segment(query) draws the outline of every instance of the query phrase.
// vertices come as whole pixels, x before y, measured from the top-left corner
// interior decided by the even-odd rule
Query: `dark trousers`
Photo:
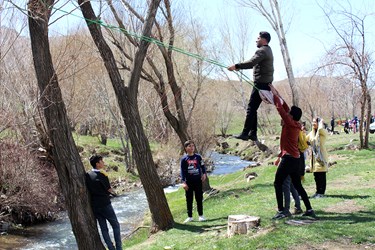
[[[110,204],[105,207],[101,208],[93,208],[93,211],[96,218],[99,224],[102,234],[104,240],[109,250],[122,250],[121,235],[120,230],[120,226],[113,208],[111,204]],[[108,231],[107,221],[111,224],[113,231],[115,242],[116,247],[114,247],[114,246],[109,235],[109,229]]]
[[[270,90],[269,86],[267,85],[270,83],[255,83],[256,89],[254,86],[250,97],[249,102],[248,104],[246,117],[243,130],[242,133],[244,135],[248,135],[248,134],[257,136],[257,111],[262,101],[261,97],[260,97],[258,89],[266,90]]]
[[[291,180],[290,176],[287,176],[287,177],[283,183],[283,193],[285,202],[284,211],[289,213],[291,200],[290,198],[290,194],[292,194],[292,196],[295,202],[295,208],[300,209],[301,209],[300,202],[299,194],[298,193],[291,182]]]
[[[302,199],[307,210],[312,209],[309,199],[305,190],[302,185],[300,176],[299,171],[299,158],[294,158],[290,156],[286,155],[283,156],[276,172],[274,183],[275,190],[277,203],[279,211],[284,211],[283,200],[283,184],[288,175],[290,176],[293,184],[295,188],[298,192]]]
[[[325,194],[326,186],[326,172],[314,172],[314,178],[316,185],[316,193],[319,194]]]
[[[192,217],[193,209],[193,197],[195,193],[195,198],[197,205],[198,216],[202,216],[203,214],[203,200],[202,181],[200,180],[197,181],[191,182],[187,181],[186,183],[189,187],[187,191],[185,191],[186,200],[188,217]]]

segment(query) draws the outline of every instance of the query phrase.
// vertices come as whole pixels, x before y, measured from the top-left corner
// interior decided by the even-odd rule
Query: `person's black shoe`
[[[288,216],[288,215],[282,211],[278,211],[274,217],[272,217],[273,220],[277,220],[281,219],[289,217]]]
[[[309,209],[311,210],[307,210],[304,214],[303,212],[302,216],[313,217],[311,218],[316,218],[316,217],[315,213],[313,209]]]
[[[238,134],[240,135],[235,135],[234,138],[244,140],[246,141],[249,140],[249,136],[245,134]]]
[[[251,134],[248,136],[249,139],[255,142],[258,141],[257,135]]]

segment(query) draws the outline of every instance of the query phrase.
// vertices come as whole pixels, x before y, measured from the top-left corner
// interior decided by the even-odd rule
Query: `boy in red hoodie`
[[[298,141],[299,133],[301,130],[301,125],[299,121],[302,115],[301,109],[293,105],[290,110],[288,106],[281,98],[277,90],[271,85],[270,86],[273,97],[273,101],[283,121],[282,130],[280,140],[280,152],[279,156],[281,160],[276,173],[274,183],[275,190],[278,208],[278,211],[272,219],[281,219],[287,217],[284,210],[283,201],[283,195],[282,186],[284,181],[287,177],[289,175],[295,188],[296,188],[302,199],[306,207],[306,211],[302,216],[308,216],[315,217],[315,213],[311,206],[309,199],[305,190],[302,185],[299,170],[299,161],[300,155],[298,147]]]

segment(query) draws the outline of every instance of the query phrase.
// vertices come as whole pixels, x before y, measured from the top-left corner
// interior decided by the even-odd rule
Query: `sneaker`
[[[278,211],[274,217],[271,219],[276,220],[285,218],[288,216],[282,211]]]
[[[190,222],[194,221],[193,220],[193,218],[192,217],[188,217],[184,222],[184,224]]]
[[[246,141],[249,140],[249,136],[245,134],[238,134],[240,135],[235,135],[234,138],[239,139]]]
[[[203,216],[199,216],[199,221],[202,221],[200,222],[205,221],[206,221],[206,218],[202,215]]]
[[[316,218],[316,217],[315,213],[313,209],[309,209],[311,210],[307,210],[304,214],[303,212],[302,216],[306,216]]]
[[[301,208],[297,209],[299,208],[294,208],[294,213],[295,215],[300,214],[304,213],[303,212],[303,210]]]
[[[312,196],[310,197],[315,199],[318,198],[324,198],[324,196],[325,195],[316,193]]]

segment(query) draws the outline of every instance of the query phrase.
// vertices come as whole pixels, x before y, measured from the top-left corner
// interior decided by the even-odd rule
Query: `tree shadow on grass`
[[[320,211],[316,211],[317,219],[321,221],[338,222],[338,223],[353,224],[360,223],[373,222],[375,217],[375,212],[373,211],[361,211],[351,212],[345,213],[345,207],[343,207],[341,213],[330,212]]]
[[[219,217],[221,218],[207,219],[207,220],[203,222],[199,222],[195,221],[196,222],[190,222],[186,224],[174,222],[174,228],[179,230],[183,230],[197,233],[201,233],[212,230],[217,229],[226,230],[226,223],[216,223],[212,224],[212,222],[225,220],[228,218],[226,217]]]
[[[219,190],[218,192],[211,195],[206,199],[221,199],[225,197],[232,196],[236,197],[242,194],[248,194],[253,192],[251,187],[245,187],[243,188],[231,189],[223,191],[221,191]]]
[[[273,183],[265,183],[263,184],[257,184],[253,186],[247,186],[242,188],[238,188],[225,190],[224,191],[218,190],[218,192],[214,193],[207,198],[211,199],[220,199],[224,197],[233,196],[238,196],[244,194],[249,195],[247,194],[253,193],[256,189],[261,188],[273,188]]]
[[[329,198],[334,198],[351,199],[366,199],[372,197],[369,195],[324,195],[324,197]]]

